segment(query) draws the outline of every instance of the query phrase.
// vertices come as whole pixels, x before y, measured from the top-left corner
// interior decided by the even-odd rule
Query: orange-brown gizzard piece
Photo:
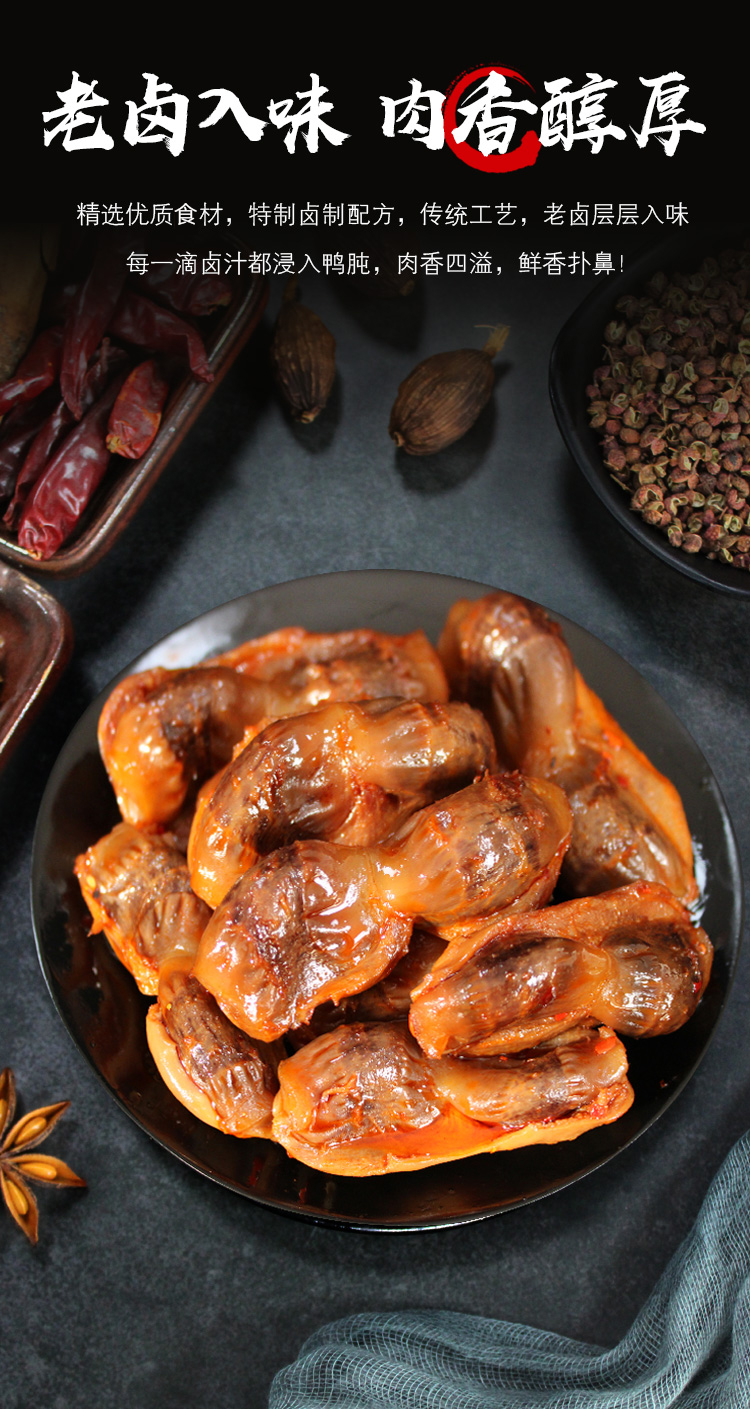
[[[327,1173],[363,1176],[420,1168],[482,1152],[571,1139],[596,1126],[618,1119],[633,1101],[624,1047],[610,1029],[578,1031],[515,1058],[433,1060],[423,1053],[402,1021],[343,1026],[312,1041],[279,1066],[279,1092],[274,1102],[273,1135],[293,1157]]]
[[[705,931],[693,924],[686,908],[662,885],[641,882],[589,898],[575,900],[528,914],[496,917],[450,945],[413,992],[408,1024],[421,1046],[431,1057],[453,1054],[487,1056],[523,1050],[581,1023],[604,1023],[626,1037],[658,1036],[674,1031],[692,1016],[709,980],[713,950]]]
[[[121,823],[76,860],[76,874],[94,921],[93,931],[104,930],[112,948],[132,974],[142,992],[159,996],[147,1015],[147,1038],[160,1074],[179,1101],[204,1121],[236,1136],[269,1135],[279,1053],[254,1042],[231,1025],[208,992],[189,976],[201,936],[210,915],[209,907],[191,892],[185,858],[167,839]]]
[[[364,992],[345,1001],[347,1016],[341,1014],[339,1021],[355,1022],[388,1021],[398,1017],[407,1017],[411,1003],[411,993],[421,983],[437,960],[445,950],[447,942],[432,931],[414,928],[407,952],[380,982]],[[329,1021],[327,1027],[334,1027],[336,1023]],[[320,1031],[328,1029],[321,1027]],[[317,1011],[314,1020],[318,1017]]]
[[[112,692],[101,714],[98,731],[99,747],[123,817],[137,826],[169,824],[203,780],[228,763],[247,728],[261,721],[299,713],[329,699],[362,699],[397,696],[402,698],[448,700],[447,683],[437,655],[421,631],[398,637],[365,630],[322,635],[291,627],[235,649],[195,667],[178,670],[157,667],[126,678]]]
[[[240,1138],[260,1137],[270,1138],[273,1099],[278,1088],[276,1073],[282,1049],[255,1042],[229,1022],[209,993],[183,968],[173,968],[167,979],[160,982],[159,1001],[148,1010],[146,1027],[148,1044],[162,1078],[179,1101],[205,1123]]]
[[[100,751],[124,819],[138,827],[165,825],[175,818],[188,797],[204,779],[231,760],[233,748],[256,713],[263,713],[255,683],[228,667],[214,666],[171,671],[158,667],[127,678],[114,688],[100,716],[98,735]]]
[[[474,601],[459,599],[450,610],[440,638],[439,650],[453,694],[476,704],[492,723],[502,762],[532,775],[548,776],[575,757],[576,684],[574,663],[559,627],[538,605],[506,592],[497,592]]]
[[[372,701],[327,703],[307,713],[272,722],[235,758],[196,815],[187,850],[194,891],[215,908],[237,880],[262,855],[297,839],[318,837],[357,846],[378,843],[417,810],[449,791],[462,788],[495,765],[495,751],[491,732],[484,717],[467,705],[385,699]]]
[[[663,883],[687,905],[697,898],[691,839],[681,800],[672,783],[655,769],[580,677],[559,627],[536,604],[502,591],[474,601],[460,600],[451,608],[441,637],[440,650],[454,693],[483,709],[491,721],[501,759],[528,774],[554,779],[567,795],[573,814],[573,834],[562,872],[564,884],[572,895],[588,895],[640,880]]]
[[[327,1003],[317,1007],[309,1023],[288,1034],[285,1040],[291,1052],[319,1036],[344,1024],[391,1021],[397,1018],[408,1018],[412,991],[420,984],[449,943],[433,931],[415,928],[412,933],[407,952],[381,980],[363,992],[346,998],[336,1004]]]
[[[533,907],[545,902],[556,878],[571,836],[571,814],[565,795],[554,783],[513,773],[486,777],[417,813],[402,829],[397,839],[381,847],[380,892],[394,907],[435,928],[452,932],[455,925],[515,905],[525,908],[525,898],[530,894]],[[544,896],[539,895],[539,877],[544,881]]]
[[[570,812],[563,793],[552,783],[512,775],[487,777],[416,814],[393,842],[376,847],[358,848],[317,841],[300,841],[269,855],[242,876],[213,914],[201,941],[194,972],[233,1022],[258,1040],[270,1041],[309,1020],[316,1006],[362,992],[380,980],[406,951],[414,921],[448,925],[510,905],[535,889],[536,877],[561,859],[570,834]]]
[[[143,832],[123,821],[75,860],[75,873],[93,920],[92,933],[103,931],[115,953],[135,979],[140,990],[150,995],[157,992],[160,967],[179,937],[182,946],[195,948],[210,916],[209,907],[192,892],[185,857],[167,838]]]
[[[313,633],[298,627],[286,627],[262,637],[253,639],[214,658],[208,663],[228,666],[255,679],[274,682],[287,698],[302,697],[302,705],[296,712],[331,699],[363,699],[396,696],[406,699],[446,701],[449,696],[447,680],[439,657],[422,629],[398,636],[365,628],[329,633]],[[276,714],[293,712],[286,708]]]
[[[276,1068],[284,1050],[256,1042],[230,1023],[206,989],[191,974],[208,908],[194,896],[204,917],[201,925],[184,924],[178,908],[168,910],[163,929],[158,974],[158,1000],[147,1012],[146,1032],[149,1048],[161,1077],[178,1101],[205,1123],[240,1138],[270,1136],[272,1104],[277,1087]]]
[[[318,1005],[370,987],[398,960],[408,946],[412,921],[393,910],[378,894],[375,849],[350,848],[319,841],[301,841],[273,852],[241,877],[214,913],[200,945],[193,973],[212,994],[231,1021],[256,1039],[269,1042],[307,1021]]]

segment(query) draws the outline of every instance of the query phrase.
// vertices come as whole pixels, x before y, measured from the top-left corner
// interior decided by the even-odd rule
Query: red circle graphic
[[[458,143],[452,135],[456,122],[458,102],[468,87],[493,72],[519,80],[534,91],[531,84],[518,72],[498,65],[488,65],[463,74],[455,80],[447,95],[444,108],[444,131],[447,145],[461,161],[475,169],[489,173],[509,172],[533,165],[537,158],[541,145],[538,135],[532,131],[526,132],[518,146],[506,153],[486,156],[466,143]]]

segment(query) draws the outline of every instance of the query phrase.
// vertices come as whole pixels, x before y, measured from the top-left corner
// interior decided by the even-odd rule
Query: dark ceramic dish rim
[[[703,255],[728,247],[747,234],[747,225],[723,223],[681,230],[639,252],[622,273],[596,287],[570,316],[557,337],[550,357],[549,394],[556,422],[570,454],[602,502],[617,520],[639,543],[669,565],[695,581],[738,597],[750,597],[750,572],[672,547],[666,537],[629,507],[629,496],[614,483],[603,463],[598,437],[589,425],[585,387],[590,383],[594,368],[600,364],[604,328],[612,315],[615,302],[626,293],[637,292],[658,269],[691,271]]]
[[[26,605],[26,622],[34,620],[43,638],[43,650],[30,661],[25,685],[17,683],[9,693],[0,698],[0,767],[7,761],[46,698],[52,691],[69,658],[72,647],[72,627],[66,609],[45,589],[8,564],[0,561],[0,601],[9,614],[23,620],[24,614],[19,608],[22,603]]]
[[[76,1030],[56,982],[49,938],[45,931],[45,893],[49,886],[44,854],[52,833],[50,814],[73,765],[77,765],[90,742],[99,711],[115,680],[93,701],[71,733],[53,769],[42,801],[34,838],[31,889],[32,914],[38,959],[53,1001],[71,1037],[117,1104],[150,1136],[189,1167],[259,1204],[282,1214],[333,1227],[370,1232],[416,1232],[456,1226],[490,1217],[546,1196],[573,1183],[608,1162],[653,1124],[684,1088],[707,1050],[731,987],[742,938],[743,912],[741,864],[733,827],[714,776],[689,733],[656,692],[635,669],[591,633],[549,609],[573,639],[576,655],[582,644],[602,659],[604,673],[614,669],[616,680],[630,682],[670,725],[670,741],[699,768],[701,793],[710,799],[721,825],[724,847],[717,870],[728,878],[726,933],[721,973],[716,968],[702,1005],[704,1036],[691,1036],[689,1061],[681,1061],[679,1053],[667,1057],[654,1109],[638,1115],[638,1087],[634,1107],[619,1121],[569,1142],[491,1155],[482,1155],[406,1174],[329,1180],[279,1153],[290,1169],[300,1171],[306,1182],[315,1179],[325,1184],[357,1186],[366,1193],[366,1185],[395,1188],[400,1180],[418,1181],[439,1187],[461,1182],[462,1173],[479,1162],[508,1161],[535,1152],[552,1171],[543,1186],[493,1204],[485,1201],[457,1213],[402,1216],[394,1209],[387,1218],[336,1212],[323,1206],[300,1206],[299,1200],[275,1197],[225,1175],[170,1134],[150,1123],[139,1109],[112,1086],[81,1032]],[[331,601],[330,616],[337,616],[336,604],[347,598],[347,585],[370,586],[383,601],[409,602],[409,588],[419,583],[422,590],[441,591],[452,599],[461,595],[477,596],[494,589],[483,584],[429,573],[374,570],[327,574],[261,589],[215,608],[162,639],[115,678],[119,679],[175,647],[200,624],[214,631],[212,651],[223,649],[234,640],[233,627],[250,604],[293,594],[300,604],[296,619],[304,623],[310,594],[322,592]],[[181,1109],[167,1092],[184,1125],[197,1130],[209,1147],[215,1139],[231,1142],[232,1138],[210,1130]],[[108,957],[135,994],[133,982],[113,956]],[[651,1041],[661,1043],[660,1053],[681,1034]],[[232,1142],[267,1148],[269,1142]],[[711,1012],[704,1008],[713,992]],[[264,621],[264,629],[274,629],[273,622]],[[508,1169],[496,1163],[483,1168]],[[100,764],[104,788],[109,787]]]

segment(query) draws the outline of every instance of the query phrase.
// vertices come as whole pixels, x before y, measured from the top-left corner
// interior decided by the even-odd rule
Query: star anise
[[[59,1158],[29,1153],[44,1140],[71,1103],[66,1101],[33,1110],[11,1125],[15,1114],[16,1100],[15,1082],[12,1070],[6,1067],[0,1075],[0,1188],[8,1210],[33,1244],[38,1240],[38,1208],[35,1196],[27,1183],[28,1179],[60,1187],[85,1186],[85,1181],[78,1176]]]

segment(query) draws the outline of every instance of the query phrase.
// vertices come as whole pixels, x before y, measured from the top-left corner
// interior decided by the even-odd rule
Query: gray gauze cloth
[[[399,1313],[358,1315],[324,1326],[305,1343],[296,1362],[275,1376],[268,1409],[409,1409],[668,1409],[750,1409],[750,1131],[734,1147],[711,1185],[696,1224],[671,1261],[628,1333],[614,1349],[604,1349],[529,1327],[450,1311],[404,1311]]]

